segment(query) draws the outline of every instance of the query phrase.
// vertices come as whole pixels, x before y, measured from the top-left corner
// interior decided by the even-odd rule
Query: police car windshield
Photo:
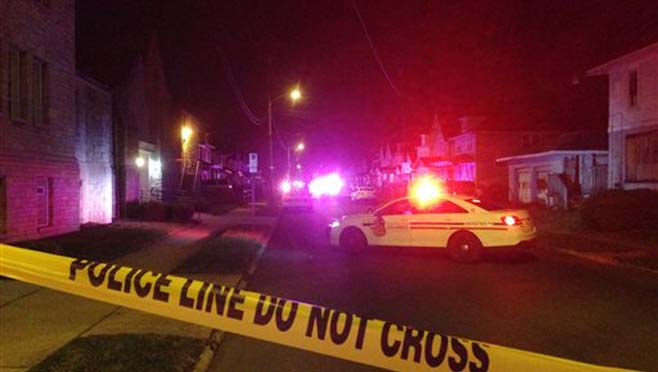
[[[510,209],[510,205],[504,201],[496,200],[494,201],[485,199],[477,198],[469,198],[464,200],[488,211],[494,211],[499,210]]]

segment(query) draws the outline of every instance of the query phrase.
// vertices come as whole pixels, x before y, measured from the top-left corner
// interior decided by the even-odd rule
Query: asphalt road
[[[249,281],[248,289],[277,296],[315,304],[442,333],[591,363],[651,371],[658,370],[658,279],[629,271],[576,261],[544,252],[515,258],[502,256],[474,265],[456,264],[439,252],[430,250],[393,248],[372,248],[358,255],[351,255],[328,246],[324,232],[326,217],[316,213],[288,213],[283,216],[268,248],[260,259],[257,270]],[[211,366],[212,371],[369,371],[373,368],[229,334],[222,344]]]

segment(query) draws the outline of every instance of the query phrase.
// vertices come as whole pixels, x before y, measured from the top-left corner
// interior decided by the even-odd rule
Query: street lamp
[[[295,102],[301,99],[303,97],[299,88],[294,88],[290,93],[290,100],[291,98],[292,102]]]
[[[184,146],[185,145],[186,145],[193,133],[193,132],[192,128],[186,125],[184,125],[181,129],[181,138]]]
[[[291,173],[291,151],[292,147],[286,147],[287,161],[287,167],[288,177]],[[305,150],[305,146],[304,142],[299,142],[294,148],[295,153],[300,153]],[[299,168],[296,169],[300,170]]]
[[[186,150],[188,146],[190,140],[193,134],[193,129],[189,125],[185,124],[181,127],[181,139],[182,143],[181,144],[181,175],[179,183],[179,188],[182,189],[184,181],[186,161]]]
[[[286,96],[294,103],[302,98],[301,90],[297,87],[295,87],[287,94],[283,94],[279,96],[274,98],[268,97],[267,116],[268,126],[269,148],[270,191],[271,191],[271,201],[273,201],[275,193],[274,178],[273,146],[273,138],[272,115],[272,103]]]

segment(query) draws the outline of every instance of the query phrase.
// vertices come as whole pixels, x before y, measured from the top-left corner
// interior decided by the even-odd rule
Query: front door
[[[524,203],[532,203],[532,184],[531,186],[532,178],[532,173],[529,171],[518,171],[518,192],[519,202]]]

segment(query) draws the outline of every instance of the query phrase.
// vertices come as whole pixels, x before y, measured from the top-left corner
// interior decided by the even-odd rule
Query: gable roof
[[[608,74],[612,70],[625,64],[632,63],[645,59],[658,54],[658,42],[657,42],[623,55],[617,58],[595,67],[588,70],[587,75],[593,76],[604,75]]]

